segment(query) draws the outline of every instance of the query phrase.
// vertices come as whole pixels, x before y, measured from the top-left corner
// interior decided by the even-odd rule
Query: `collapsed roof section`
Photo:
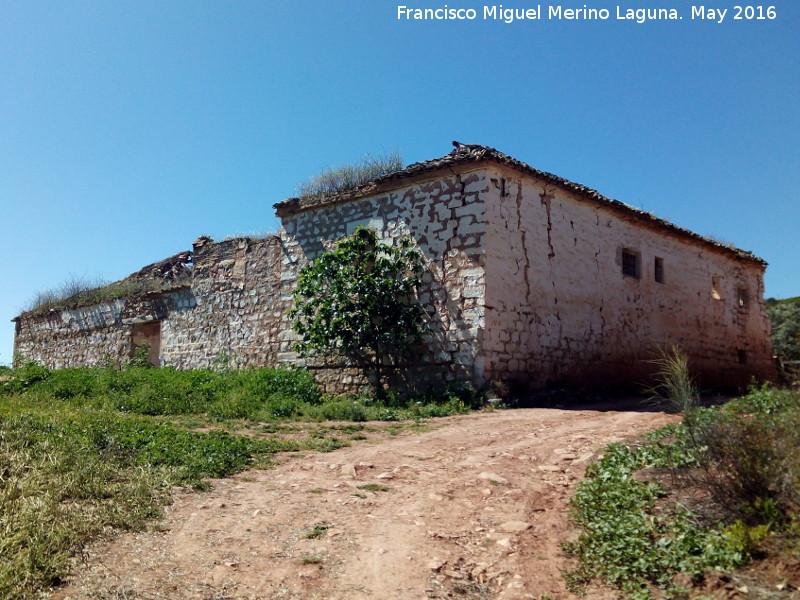
[[[42,301],[31,309],[22,313],[11,321],[26,317],[40,315],[56,310],[72,309],[126,297],[139,296],[152,293],[161,293],[190,285],[192,273],[192,252],[185,251],[149,265],[118,281],[90,289],[85,289],[64,297],[56,297],[52,294],[42,294]]]

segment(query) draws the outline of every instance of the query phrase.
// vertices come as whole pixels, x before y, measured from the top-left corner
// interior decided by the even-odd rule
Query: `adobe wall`
[[[426,351],[414,359],[418,385],[423,388],[431,383],[441,386],[443,379],[454,382],[473,383],[474,365],[481,339],[484,320],[484,239],[486,221],[482,198],[487,186],[486,179],[479,173],[471,172],[417,183],[384,193],[344,203],[329,205],[283,217],[281,235],[290,263],[288,273],[296,274],[299,267],[316,257],[334,241],[350,234],[360,225],[372,228],[387,242],[402,236],[410,236],[423,253],[426,267],[419,296],[430,331],[425,344]]]
[[[507,169],[497,168],[493,179],[504,184],[493,185],[487,194],[486,279],[486,330],[482,349],[486,379],[522,379],[534,385],[561,383],[609,384],[641,380],[653,369],[651,361],[657,349],[677,344],[690,356],[690,367],[705,386],[746,385],[752,376],[762,379],[774,377],[768,323],[763,302],[762,266],[752,261],[735,259],[731,253],[666,232],[605,207]],[[639,278],[622,274],[622,249],[638,255]],[[655,281],[655,256],[663,259],[663,284]],[[748,306],[739,306],[737,288],[747,289]],[[712,298],[712,276],[718,277],[720,299]]]

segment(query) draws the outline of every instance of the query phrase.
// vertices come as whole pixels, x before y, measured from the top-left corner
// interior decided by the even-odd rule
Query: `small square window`
[[[655,257],[654,262],[654,278],[656,282],[660,283],[664,283],[664,265],[663,258],[659,257]]]
[[[622,249],[622,274],[632,277],[639,278],[639,254],[627,249]]]
[[[741,350],[741,349],[737,351],[738,359],[739,364],[747,364],[748,360],[747,351],[745,350]]]
[[[737,290],[737,303],[740,308],[747,308],[749,305],[749,296],[748,289],[740,286]]]
[[[722,276],[713,275],[711,279],[712,279],[712,284],[711,295],[712,299],[717,300],[722,300],[721,288],[722,289]]]

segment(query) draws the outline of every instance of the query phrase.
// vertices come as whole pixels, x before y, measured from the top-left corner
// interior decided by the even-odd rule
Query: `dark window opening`
[[[737,298],[738,306],[742,308],[747,308],[749,305],[749,294],[747,288],[739,287],[737,290]]]
[[[737,352],[738,356],[738,360],[739,364],[747,364],[747,351],[745,350],[738,350]]]
[[[659,257],[655,257],[654,262],[654,278],[656,282],[660,283],[664,283],[664,265],[663,258]]]
[[[622,270],[623,274],[632,277],[639,278],[639,254],[627,249],[622,249]]]

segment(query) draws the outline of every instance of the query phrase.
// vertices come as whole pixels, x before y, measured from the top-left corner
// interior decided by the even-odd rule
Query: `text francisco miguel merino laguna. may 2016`
[[[721,23],[727,19],[754,21],[773,20],[777,18],[777,10],[775,6],[736,5],[725,8],[709,8],[703,5],[692,5],[688,11],[672,8],[630,8],[619,5],[608,8],[591,8],[586,5],[576,8],[559,5],[547,5],[543,11],[541,4],[524,8],[511,8],[500,5],[485,5],[480,8],[458,8],[445,5],[438,8],[417,8],[405,5],[397,5],[397,20],[418,21],[422,20],[445,21],[481,20],[502,22],[551,20],[566,21],[620,20],[642,23],[647,21],[660,20],[680,21],[684,18],[684,14],[692,20],[701,20]]]

